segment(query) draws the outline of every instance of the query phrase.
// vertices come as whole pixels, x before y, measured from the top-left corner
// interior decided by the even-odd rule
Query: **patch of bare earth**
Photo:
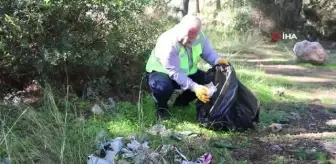
[[[305,114],[300,114],[300,118],[292,120],[287,124],[284,124],[279,132],[273,132],[266,128],[261,131],[255,132],[250,136],[250,143],[248,147],[233,150],[232,155],[236,160],[248,160],[253,163],[256,164],[272,163],[272,161],[277,161],[280,156],[284,157],[283,163],[307,163],[312,164],[319,163],[320,158],[331,159],[336,160],[336,141],[328,141],[331,139],[336,138],[336,128],[332,124],[336,118],[336,114],[330,113],[323,105],[317,104],[309,104],[306,109],[308,112]]]
[[[279,76],[280,75],[284,78],[290,81],[297,82],[301,82],[304,84],[311,84],[313,85],[331,87],[336,86],[336,70],[326,70],[307,68],[302,67],[293,65],[258,65],[263,69],[264,69],[266,74],[271,77]]]
[[[272,63],[275,60],[263,56],[259,57],[254,55],[250,55],[244,61],[252,66],[264,69],[267,76],[276,78],[280,76],[290,81],[295,85],[304,85],[304,93],[309,95],[310,103],[306,107],[305,112],[295,111],[300,117],[289,121],[288,124],[283,125],[279,132],[273,132],[269,130],[261,130],[249,135],[250,142],[248,147],[233,150],[232,155],[235,160],[247,160],[254,164],[275,163],[298,163],[311,164],[319,163],[326,160],[336,160],[336,107],[332,109],[325,104],[322,103],[320,99],[327,98],[334,99],[336,105],[336,70],[332,70],[313,68],[308,68],[289,63],[279,59],[278,62]],[[311,90],[306,86],[312,86]],[[279,157],[284,157],[279,160]]]

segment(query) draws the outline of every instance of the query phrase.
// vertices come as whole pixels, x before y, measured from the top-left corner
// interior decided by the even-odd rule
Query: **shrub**
[[[122,88],[128,88],[137,84],[144,69],[144,55],[153,47],[158,35],[163,29],[166,22],[159,20],[149,23],[143,13],[148,2],[142,1],[131,1],[117,0],[103,1],[81,0],[64,1],[58,0],[23,0],[19,1],[5,0],[0,2],[0,6],[3,6],[3,12],[0,23],[0,55],[0,66],[2,71],[0,73],[0,83],[9,87],[21,88],[33,79],[43,81],[61,86],[67,83],[72,85],[76,91],[82,92],[86,84],[93,80],[105,77],[109,78],[112,90],[120,90],[118,84],[124,84]]]

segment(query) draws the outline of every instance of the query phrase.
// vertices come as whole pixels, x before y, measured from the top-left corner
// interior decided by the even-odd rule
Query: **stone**
[[[336,119],[333,119],[326,121],[326,125],[333,127],[336,127]]]
[[[271,147],[270,145],[270,150],[273,151],[281,151],[284,149],[282,148],[278,145],[272,145]]]
[[[269,126],[270,127],[272,132],[278,132],[282,130],[282,125],[280,124],[274,123]]]
[[[334,155],[336,155],[336,142],[335,141],[333,142],[327,142],[323,143],[324,148],[330,153]]]
[[[306,62],[319,65],[323,64],[327,61],[328,57],[328,55],[327,53],[320,43],[316,42],[310,42],[306,40],[303,41],[299,42],[298,41],[295,45],[293,49],[294,53],[299,61]]]
[[[94,114],[99,115],[103,115],[104,113],[104,112],[99,105],[95,104],[92,108],[91,110]]]
[[[311,123],[308,125],[309,129],[315,129],[317,124],[315,123]]]
[[[282,96],[284,96],[285,92],[285,88],[278,88],[274,90],[273,91],[273,95]]]
[[[301,128],[297,129],[297,132],[302,133],[306,133],[307,131],[308,130],[304,128]]]

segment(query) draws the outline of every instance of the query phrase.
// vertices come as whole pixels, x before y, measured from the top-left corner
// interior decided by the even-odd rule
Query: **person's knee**
[[[172,85],[172,80],[166,75],[165,75],[158,73],[153,73],[153,74],[149,76],[149,78],[148,83],[153,93],[157,95],[167,95],[167,96],[172,94],[174,90],[173,83]]]
[[[157,94],[165,94],[163,95],[171,94],[174,90],[173,86],[166,81],[157,80],[153,80],[151,84],[150,85],[153,92]]]

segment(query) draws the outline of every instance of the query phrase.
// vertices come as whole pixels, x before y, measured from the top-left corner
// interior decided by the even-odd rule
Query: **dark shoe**
[[[163,108],[159,108],[158,110],[157,108],[157,119],[161,121],[164,121],[169,119],[170,118],[170,114],[167,109]]]

